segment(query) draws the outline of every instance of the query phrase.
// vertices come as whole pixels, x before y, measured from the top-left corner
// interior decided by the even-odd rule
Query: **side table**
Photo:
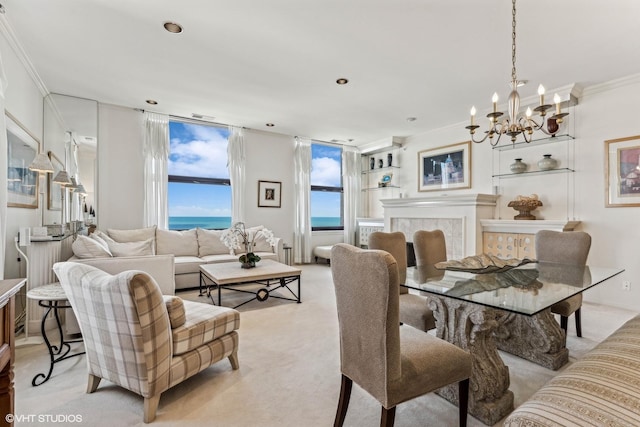
[[[59,283],[52,283],[31,289],[27,293],[27,298],[38,301],[38,305],[46,309],[41,320],[41,334],[47,346],[50,358],[50,366],[47,374],[40,373],[35,376],[32,381],[32,386],[38,386],[44,383],[50,379],[55,363],[59,362],[66,359],[84,354],[84,351],[77,353],[69,354],[71,348],[70,344],[75,343],[82,342],[82,338],[67,341],[65,340],[59,314],[59,309],[64,309],[71,308],[67,301],[66,294]],[[59,346],[52,345],[45,328],[46,319],[52,311],[55,318],[60,340]]]
[[[283,245],[284,256],[284,260],[286,265],[292,265],[292,246],[287,244]]]

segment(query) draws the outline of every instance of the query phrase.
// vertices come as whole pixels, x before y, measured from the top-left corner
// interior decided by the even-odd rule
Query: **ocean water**
[[[195,228],[197,227],[209,229],[223,229],[231,227],[231,217],[192,217],[170,216],[169,219],[169,230],[183,230]],[[340,226],[340,217],[312,217],[311,220],[312,227],[327,227]]]

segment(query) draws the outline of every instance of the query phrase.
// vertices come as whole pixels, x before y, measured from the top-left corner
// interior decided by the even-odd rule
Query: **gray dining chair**
[[[408,292],[408,288],[401,286],[399,287],[400,301],[400,322],[424,331],[428,331],[435,328],[435,318],[432,311],[428,306],[428,301],[426,297]],[[391,254],[396,260],[398,264],[399,274],[399,282],[401,285],[406,283],[407,258],[407,248],[405,236],[402,232],[374,232],[369,235],[368,244],[368,249],[374,249],[383,250]]]
[[[444,234],[441,230],[434,230],[430,231],[426,230],[419,230],[414,233],[413,238],[414,249],[416,258],[416,266],[429,265],[434,265],[439,262],[447,261],[446,242]]]
[[[542,230],[536,233],[535,241],[536,257],[539,262],[545,262],[567,264],[578,266],[585,266],[591,245],[591,237],[588,233],[575,231],[569,232],[559,232],[547,230]],[[561,328],[567,333],[568,319],[573,313],[575,318],[576,333],[578,337],[582,337],[581,322],[581,307],[583,298],[582,292],[553,305],[551,308],[552,313],[560,315],[561,323]]]
[[[365,250],[346,244],[337,244],[332,249],[331,270],[335,289],[340,339],[341,387],[334,427],[341,427],[345,422],[353,381],[382,404],[382,409],[380,425],[388,427],[394,425],[396,405],[451,384],[458,383],[459,425],[466,427],[469,386],[469,380],[472,370],[472,359],[468,352],[446,341],[399,323],[399,277],[403,269],[392,255],[383,250]]]

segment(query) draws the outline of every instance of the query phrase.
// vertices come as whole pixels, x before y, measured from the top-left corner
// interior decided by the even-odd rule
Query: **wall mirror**
[[[82,184],[83,191],[79,192],[53,182],[53,175],[48,177],[43,214],[43,224],[57,224],[80,220],[90,223],[95,222],[98,210],[97,205],[97,165],[98,101],[61,94],[51,93],[45,97],[43,116],[44,124],[44,147],[51,159],[75,179],[77,184]]]

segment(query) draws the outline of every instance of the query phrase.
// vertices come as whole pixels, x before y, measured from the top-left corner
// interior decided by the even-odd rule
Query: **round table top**
[[[67,297],[60,283],[56,282],[29,289],[26,296],[30,299],[39,300],[56,301],[60,301],[67,300]]]

